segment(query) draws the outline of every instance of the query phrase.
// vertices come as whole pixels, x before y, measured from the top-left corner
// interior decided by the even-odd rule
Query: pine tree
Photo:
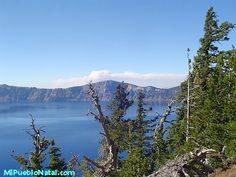
[[[144,101],[145,95],[141,90],[138,94],[137,107],[137,114],[136,118],[134,122],[134,147],[139,148],[140,148],[143,156],[150,156],[151,152],[151,145],[152,141],[151,130],[151,121],[147,119],[147,115],[151,108],[147,109],[144,108]]]
[[[117,173],[120,167],[121,161],[120,154],[127,151],[130,147],[129,138],[130,138],[129,133],[129,124],[130,120],[127,120],[125,117],[127,109],[132,105],[133,101],[129,100],[128,97],[129,93],[126,90],[128,86],[123,83],[119,84],[116,89],[114,97],[108,107],[111,111],[111,115],[107,116],[104,114],[100,104],[98,96],[96,92],[93,87],[92,83],[89,83],[89,94],[94,106],[97,113],[90,112],[94,117],[100,124],[102,128],[103,132],[100,133],[103,135],[101,142],[101,150],[100,157],[95,161],[85,156],[84,157],[85,161],[82,165],[84,174],[88,175],[101,176],[109,176],[114,177],[118,175]]]
[[[229,128],[231,124],[236,121],[236,115],[235,110],[236,106],[236,101],[234,93],[235,91],[235,68],[231,65],[236,62],[235,51],[229,50],[230,51],[223,52],[214,58],[216,65],[212,69],[212,74],[208,78],[207,82],[208,86],[207,93],[208,97],[206,99],[205,109],[206,115],[210,118],[208,123],[207,128],[208,129],[203,132],[207,135],[205,136],[211,138],[207,142],[211,147],[221,152],[222,152],[227,148],[229,152],[228,144],[233,140],[230,136],[235,133]],[[228,154],[227,150],[225,153]]]
[[[44,168],[44,164],[46,157],[46,152],[50,144],[49,140],[48,140],[41,134],[45,131],[41,128],[43,127],[37,128],[35,125],[35,121],[32,115],[31,114],[32,120],[30,125],[31,129],[28,131],[27,132],[30,136],[32,138],[33,150],[34,151],[30,152],[28,157],[24,157],[20,155],[14,155],[13,153],[12,157],[21,165],[22,165],[22,168],[26,170],[43,170]]]
[[[62,155],[60,151],[60,148],[56,147],[55,144],[54,139],[51,143],[52,148],[51,146],[49,149],[49,165],[48,169],[53,170],[63,171],[66,170],[66,164],[64,158],[61,158],[61,154]]]
[[[192,142],[198,144],[202,146],[209,147],[213,148],[219,151],[224,147],[224,140],[228,139],[227,130],[227,125],[229,122],[228,116],[224,117],[223,110],[226,105],[222,99],[222,96],[227,94],[224,89],[225,85],[222,85],[225,80],[223,77],[227,73],[221,72],[224,70],[223,65],[227,64],[221,58],[227,53],[219,50],[215,43],[229,40],[228,34],[234,27],[234,25],[228,22],[225,22],[220,25],[218,24],[218,20],[215,13],[211,7],[207,13],[204,29],[205,33],[203,38],[200,40],[201,46],[198,51],[198,55],[195,57],[193,70],[194,86],[192,102]]]
[[[125,118],[126,113],[128,109],[133,103],[133,101],[128,99],[129,92],[127,92],[127,85],[123,82],[117,86],[116,91],[112,100],[108,106],[108,107],[111,111],[110,124],[109,126],[110,132],[111,137],[115,144],[118,149],[118,152],[124,151],[129,149],[129,121],[131,121]]]
[[[224,109],[224,115],[227,115],[230,121],[229,125],[229,139],[226,144],[227,149],[226,150],[227,154],[230,156],[236,155],[236,147],[235,149],[236,143],[236,134],[235,136],[236,128],[236,110],[235,112],[236,106],[235,107],[236,103],[236,50],[234,49],[230,51],[229,50],[227,60],[228,58],[228,74],[224,76],[227,78],[225,78],[227,85],[226,89],[227,88],[226,92],[229,93],[226,95],[227,99],[228,100],[225,100],[227,106]]]
[[[150,124],[150,120],[147,120],[147,115],[151,108],[147,109],[145,109],[144,105],[144,101],[145,95],[141,90],[138,94],[137,109],[137,115],[135,120],[130,121],[131,131],[131,138],[129,138],[131,146],[132,147],[128,149],[128,154],[126,158],[121,162],[121,167],[119,173],[120,176],[125,177],[125,176],[130,177],[142,176],[146,175],[150,173],[153,165],[153,162],[151,156],[151,150],[152,137],[150,136],[151,132]]]
[[[126,159],[123,160],[122,165],[118,173],[119,176],[122,177],[140,177],[145,176],[150,173],[151,167],[150,163],[148,158],[143,156],[142,154],[142,150],[143,149],[135,147],[137,148],[132,149],[129,153]]]
[[[232,111],[227,112],[224,110],[236,109],[232,107],[233,94],[232,93],[235,88],[233,88],[234,83],[233,83],[232,78],[234,66],[228,64],[234,60],[229,54],[229,51],[220,51],[216,43],[229,40],[228,35],[230,31],[234,28],[234,25],[228,22],[223,22],[220,26],[215,12],[210,8],[207,13],[205,22],[204,31],[205,32],[204,37],[200,39],[201,46],[198,51],[196,57],[194,58],[193,69],[190,75],[190,86],[191,90],[190,101],[190,115],[189,141],[187,144],[184,140],[186,137],[186,107],[187,85],[186,80],[181,86],[180,98],[182,98],[183,107],[177,111],[177,123],[171,130],[168,138],[171,146],[174,152],[178,152],[189,151],[196,147],[204,147],[213,148],[220,152],[224,149],[226,144],[230,140],[229,125],[235,115]],[[230,75],[231,81],[229,78]]]
[[[32,152],[28,153],[28,157],[25,157],[21,155],[18,155],[12,154],[12,157],[21,165],[21,169],[28,170],[46,170],[46,169],[62,171],[67,169],[66,164],[64,160],[61,156],[60,150],[59,148],[55,146],[55,142],[53,141],[50,142],[45,136],[42,136],[42,133],[46,132],[42,129],[42,127],[38,128],[36,127],[35,122],[35,121],[32,115],[31,114],[32,120],[30,125],[31,129],[26,132],[29,134],[32,139],[33,148]],[[49,154],[49,165],[45,168],[46,157],[48,157]]]

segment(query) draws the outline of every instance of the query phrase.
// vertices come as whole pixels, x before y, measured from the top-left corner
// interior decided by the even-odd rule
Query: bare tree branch
[[[90,97],[95,109],[97,113],[95,113],[91,111],[89,113],[97,120],[98,120],[102,128],[103,132],[99,133],[102,134],[104,137],[105,141],[109,154],[105,161],[106,162],[96,162],[85,156],[84,157],[86,161],[97,168],[97,169],[101,171],[101,172],[104,176],[110,173],[118,167],[118,153],[115,146],[113,141],[112,140],[109,133],[109,125],[110,123],[108,118],[104,114],[101,108],[101,105],[100,105],[98,96],[96,92],[93,87],[92,83],[90,82],[89,86],[89,90],[88,93]]]
[[[187,153],[176,157],[174,160],[170,160],[166,162],[166,164],[162,166],[159,170],[148,176],[149,177],[189,177],[193,176],[198,177],[206,177],[207,175],[207,173],[200,172],[194,165],[195,164],[199,164],[204,165],[204,161],[210,157],[208,156],[215,156],[217,155],[215,150],[211,149],[196,149],[192,152]]]
[[[166,111],[164,115],[162,115],[158,113],[158,117],[161,117],[159,123],[156,125],[154,133],[154,138],[158,137],[156,136],[159,135],[163,136],[167,130],[165,130],[164,125],[165,123],[169,123],[171,122],[167,120],[167,117],[173,112],[172,107],[175,101],[173,100],[171,100],[167,107]]]

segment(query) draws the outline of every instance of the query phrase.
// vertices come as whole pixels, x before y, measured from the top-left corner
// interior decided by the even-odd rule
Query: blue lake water
[[[17,154],[25,155],[24,154],[32,150],[31,137],[25,132],[30,128],[29,126],[31,119],[30,114],[34,115],[36,126],[45,126],[44,129],[47,133],[43,134],[49,139],[54,139],[56,143],[61,149],[63,153],[63,156],[67,161],[71,158],[72,154],[78,154],[81,159],[84,154],[94,159],[98,156],[100,135],[99,133],[101,130],[97,121],[93,119],[93,117],[87,115],[88,111],[92,106],[90,102],[78,102],[74,103],[5,103],[0,104],[0,176],[2,176],[4,169],[18,169],[19,165],[11,158],[12,150]],[[163,112],[167,106],[152,105],[153,111],[149,113],[149,116],[155,116],[157,112]],[[136,113],[136,106],[134,105],[128,110],[127,117],[134,117]],[[105,103],[103,103],[103,108],[107,114],[110,114]]]

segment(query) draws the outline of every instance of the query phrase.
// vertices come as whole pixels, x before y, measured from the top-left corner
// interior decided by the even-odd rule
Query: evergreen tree
[[[131,136],[130,140],[131,148],[128,149],[128,154],[126,158],[121,162],[121,167],[119,172],[119,176],[124,177],[126,176],[129,177],[143,176],[146,175],[150,173],[153,165],[153,162],[151,156],[151,148],[152,138],[151,133],[150,120],[146,120],[147,116],[147,113],[152,109],[145,109],[144,106],[144,101],[145,95],[141,90],[138,94],[137,111],[137,115],[135,120],[130,121],[131,131]]]
[[[235,54],[235,50],[230,50],[225,52],[220,53],[214,60],[216,64],[212,69],[212,74],[208,77],[207,82],[208,87],[207,91],[207,95],[204,106],[205,106],[205,116],[208,116],[208,120],[207,129],[203,131],[209,139],[205,140],[207,144],[206,146],[209,146],[221,152],[222,152],[227,148],[229,152],[230,150],[228,143],[234,140],[230,136],[235,133],[230,130],[230,125],[236,121],[236,115],[235,110],[236,106],[236,101],[234,93],[235,91],[235,68],[234,66],[236,61]],[[227,150],[225,153],[228,154]]]
[[[142,153],[143,150],[140,148],[133,148],[129,153],[126,159],[124,161],[123,159],[122,165],[118,173],[119,176],[122,177],[141,177],[149,174],[151,169],[151,164],[150,166],[149,160],[148,158],[143,156]]]
[[[54,139],[51,143],[52,148],[51,146],[49,149],[49,165],[48,169],[53,170],[63,171],[66,170],[66,164],[64,158],[61,158],[61,154],[62,155],[60,151],[60,148],[56,147],[55,144]]]
[[[130,147],[130,141],[129,143],[130,137],[129,133],[130,127],[130,120],[126,119],[125,117],[127,109],[132,105],[133,101],[128,99],[127,85],[122,82],[122,83],[117,86],[116,91],[112,100],[108,107],[111,111],[111,115],[109,116],[104,115],[96,92],[94,89],[92,84],[90,82],[89,89],[89,94],[93,103],[97,113],[90,112],[94,117],[99,122],[102,127],[103,131],[102,133],[103,137],[101,141],[101,149],[99,158],[95,161],[85,156],[84,155],[85,160],[82,165],[83,170],[83,174],[88,176],[92,175],[97,176],[109,176],[114,177],[118,175],[118,171],[120,167],[122,159],[120,155],[123,152],[127,152]]]
[[[50,144],[50,143],[43,135],[42,137],[42,132],[44,132],[45,131],[41,129],[43,128],[37,128],[35,125],[34,120],[32,115],[31,114],[32,119],[31,124],[30,123],[31,128],[27,133],[31,136],[33,145],[33,151],[29,153],[29,157],[24,157],[20,155],[14,155],[13,153],[12,157],[21,165],[22,165],[22,168],[26,170],[43,170],[44,168],[44,164],[46,157],[46,152]]]
[[[236,110],[235,112],[236,106],[235,107],[236,103],[236,50],[234,49],[230,51],[229,50],[227,58],[228,60],[228,74],[223,76],[227,77],[225,79],[227,86],[224,88],[227,90],[225,90],[228,94],[223,96],[227,97],[226,101],[225,99],[226,105],[224,109],[224,117],[226,114],[229,120],[229,138],[226,144],[226,149],[227,155],[231,156],[236,155],[236,133],[235,135],[236,129]]]
[[[28,157],[25,157],[21,155],[18,155],[12,154],[12,157],[21,165],[21,169],[28,170],[43,170],[47,169],[54,170],[62,171],[67,169],[66,164],[64,160],[61,156],[60,150],[59,148],[55,146],[55,142],[47,140],[46,137],[42,136],[42,133],[45,132],[42,128],[42,127],[38,128],[36,127],[35,122],[31,114],[32,119],[31,124],[30,123],[31,128],[27,133],[29,134],[32,139],[33,148],[32,152],[29,153]],[[48,157],[49,154],[49,165],[45,168],[46,157]]]
[[[224,102],[228,100],[227,98],[222,100],[225,96],[229,94],[230,90],[226,91],[225,89],[231,89],[228,85],[231,81],[223,79],[227,75],[227,71],[223,68],[229,66],[223,66],[229,64],[224,61],[228,60],[227,52],[223,51],[219,51],[219,48],[214,44],[217,42],[225,41],[229,40],[228,35],[231,29],[233,29],[234,25],[228,22],[225,22],[218,26],[218,20],[215,13],[211,7],[207,13],[204,29],[205,33],[203,38],[200,40],[201,44],[198,54],[195,58],[194,63],[193,74],[194,82],[192,104],[193,104],[192,109],[192,143],[198,144],[202,146],[214,148],[216,150],[221,151],[225,145],[224,141],[228,139],[227,126],[230,120],[227,115],[225,117],[223,110],[227,107],[227,103]]]
[[[115,144],[118,149],[118,153],[129,149],[129,129],[130,125],[129,124],[130,120],[126,119],[125,118],[126,113],[128,108],[133,104],[133,101],[128,99],[129,92],[127,92],[127,85],[122,82],[122,83],[117,86],[116,91],[112,100],[108,106],[108,107],[111,111],[110,124],[109,126],[111,139],[113,140]]]
[[[142,155],[148,156],[149,155],[150,157],[151,145],[151,138],[150,133],[151,129],[150,124],[151,123],[150,120],[146,120],[147,116],[148,110],[144,108],[144,101],[145,95],[141,90],[138,94],[137,111],[137,115],[134,124],[134,146],[141,149]]]
[[[229,40],[228,35],[230,31],[234,28],[234,25],[228,22],[224,22],[220,25],[218,24],[218,20],[215,13],[211,7],[207,13],[204,29],[204,37],[200,39],[201,46],[198,51],[196,57],[194,58],[193,69],[190,75],[190,86],[191,90],[190,101],[190,126],[189,130],[190,134],[189,141],[187,144],[184,140],[186,137],[186,106],[187,84],[185,81],[181,86],[181,91],[180,96],[183,107],[177,111],[177,123],[171,130],[168,138],[173,151],[174,152],[178,152],[189,151],[196,147],[204,147],[213,148],[221,152],[230,140],[229,125],[235,118],[235,114],[231,111],[235,109],[233,105],[234,100],[233,93],[235,89],[235,83],[232,78],[234,74],[235,69],[233,65],[235,58],[235,54],[233,58],[233,51],[220,51],[216,43]]]

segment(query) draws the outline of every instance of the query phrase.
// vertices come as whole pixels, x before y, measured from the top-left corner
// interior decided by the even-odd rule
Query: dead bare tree
[[[171,100],[167,107],[166,111],[165,111],[164,115],[162,115],[158,113],[159,122],[156,124],[154,134],[154,139],[158,138],[156,137],[159,136],[163,137],[166,132],[167,131],[169,127],[167,125],[166,127],[163,125],[167,124],[171,124],[172,125],[174,121],[173,120],[171,121],[167,120],[168,116],[172,113],[174,112],[172,106],[173,108],[173,104],[176,102],[173,100]]]
[[[107,151],[108,149],[108,154],[106,158],[101,161],[97,162],[93,160],[92,160],[86,156],[84,156],[84,158],[90,165],[95,167],[100,173],[99,175],[102,177],[105,176],[110,175],[115,171],[117,170],[118,166],[118,152],[113,141],[110,136],[108,127],[110,123],[110,121],[107,116],[105,116],[101,108],[101,105],[100,105],[98,96],[96,92],[93,87],[92,83],[90,81],[89,88],[89,95],[96,111],[96,113],[90,111],[90,113],[100,124],[102,128],[103,132],[101,132],[105,140],[105,144]]]
[[[72,154],[72,157],[69,161],[67,165],[67,169],[70,170],[72,170],[76,172],[79,170],[79,159],[78,155],[74,154]],[[76,177],[77,175],[76,174],[71,177]]]
[[[189,54],[190,50],[188,47],[187,52],[188,66],[188,70],[187,85],[187,108],[186,123],[186,142],[188,142],[189,138],[189,126],[190,122],[189,124],[190,114],[190,83],[191,67],[191,59],[189,58]]]
[[[217,155],[216,151],[212,149],[196,149],[192,152],[191,152],[177,156],[174,160],[170,160],[165,163],[159,170],[148,176],[149,177],[198,177],[207,177],[210,172],[212,172],[205,162],[210,157],[208,156],[212,156]]]
[[[32,115],[30,113],[31,118],[31,122],[30,127],[31,125],[31,132],[30,130],[26,131],[31,137],[33,142],[34,147],[34,151],[33,153],[37,156],[42,158],[43,159],[45,155],[43,154],[47,149],[49,145],[49,141],[45,139],[46,138],[41,136],[41,132],[46,132],[43,130],[44,126],[37,128],[36,129],[35,122],[35,121]]]
[[[167,141],[166,142],[165,136],[168,131],[174,123],[175,120],[170,120],[168,117],[174,112],[173,108],[174,100],[170,100],[164,114],[157,113],[158,115],[152,120],[154,120],[154,124],[153,136],[152,153],[153,159],[158,167],[159,168],[161,164],[163,164],[167,159],[167,157],[169,153]]]
[[[13,150],[13,152],[12,157],[21,164],[23,169],[33,169],[35,170],[42,169],[43,163],[45,159],[46,155],[45,151],[47,150],[50,144],[50,140],[49,142],[45,137],[41,135],[43,131],[44,133],[43,126],[38,128],[35,125],[35,120],[31,114],[30,113],[31,118],[30,129],[26,131],[30,136],[32,139],[33,145],[34,147],[32,152],[30,153],[28,158],[26,158],[20,155],[15,155]]]

